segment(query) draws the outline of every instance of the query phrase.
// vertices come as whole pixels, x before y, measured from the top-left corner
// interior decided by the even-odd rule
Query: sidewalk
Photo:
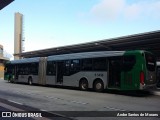
[[[152,92],[154,93],[152,94],[160,96],[160,88],[158,88]]]
[[[39,109],[28,106],[15,103],[4,99],[0,98],[0,119],[6,120],[5,119],[9,120],[7,119],[11,118],[9,119],[22,120],[50,120],[54,119],[59,120],[73,120],[73,119],[66,117],[65,116],[50,112],[44,111],[42,111]]]

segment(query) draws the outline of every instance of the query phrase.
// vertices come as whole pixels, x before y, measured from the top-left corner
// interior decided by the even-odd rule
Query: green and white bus
[[[151,88],[156,86],[156,63],[155,58],[153,54],[149,52],[140,50],[136,50],[132,51],[107,51],[87,52],[67,54],[55,55],[46,57],[28,58],[17,60],[13,60],[6,64],[5,73],[5,79],[11,81],[18,82],[22,82],[30,84],[51,85],[78,87],[82,90],[86,90],[90,87],[96,91],[102,91],[105,89],[128,90],[142,90]]]

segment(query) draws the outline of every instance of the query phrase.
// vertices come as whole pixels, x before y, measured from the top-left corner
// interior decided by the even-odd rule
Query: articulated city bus
[[[156,64],[154,55],[149,52],[145,51],[137,50],[132,51],[107,51],[89,52],[75,53],[69,54],[55,55],[47,57],[27,58],[19,60],[13,60],[6,64],[5,72],[5,79],[10,81],[17,82],[22,82],[30,84],[51,85],[67,86],[78,87],[83,90],[88,90],[86,89],[91,88],[97,91],[102,91],[105,89],[128,90],[141,90],[148,89],[152,87],[156,86]]]

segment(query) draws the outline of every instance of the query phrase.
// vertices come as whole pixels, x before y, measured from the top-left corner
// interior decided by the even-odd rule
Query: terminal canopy
[[[1,10],[15,0],[0,0],[0,10]]]

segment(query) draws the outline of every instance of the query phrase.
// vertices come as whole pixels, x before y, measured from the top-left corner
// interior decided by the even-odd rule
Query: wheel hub
[[[102,85],[101,83],[97,83],[96,85],[96,89],[101,89]]]

